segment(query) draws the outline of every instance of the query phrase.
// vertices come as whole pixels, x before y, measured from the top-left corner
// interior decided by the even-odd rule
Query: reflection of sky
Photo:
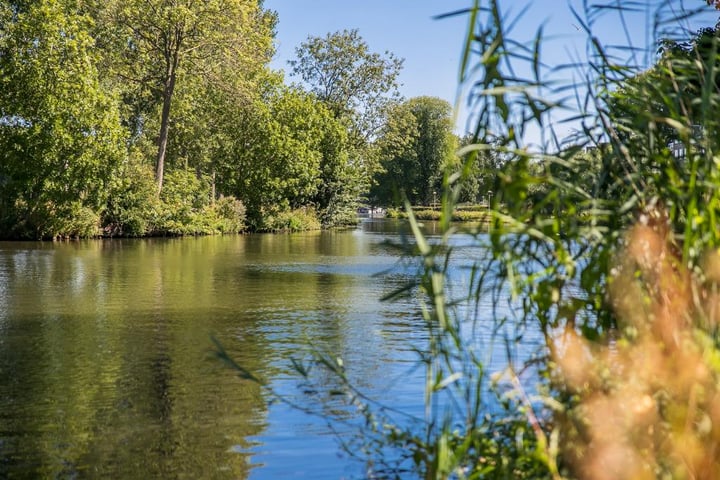
[[[288,350],[277,361],[278,365],[288,365],[288,356],[298,356],[304,342],[300,337],[307,335],[318,350],[324,351],[323,346],[340,348],[334,351],[342,357],[352,383],[370,398],[410,416],[394,416],[399,425],[409,425],[410,417],[422,420],[424,413],[423,395],[425,384],[425,371],[414,348],[422,350],[427,346],[427,336],[416,292],[393,302],[377,302],[380,296],[412,279],[418,268],[415,260],[402,261],[388,254],[392,249],[386,242],[401,242],[400,235],[383,232],[381,223],[370,226],[370,234],[353,233],[360,241],[384,248],[368,250],[377,254],[346,257],[319,257],[317,261],[256,265],[251,266],[269,273],[302,277],[309,281],[326,275],[348,279],[351,294],[337,296],[343,304],[334,304],[330,297],[323,300],[332,304],[327,311],[312,309],[291,311],[276,309],[265,313],[273,318],[266,324],[264,333]],[[257,439],[258,445],[250,449],[254,464],[261,468],[253,469],[253,478],[332,478],[361,471],[345,466],[346,459],[321,471],[304,470],[305,463],[296,461],[301,457],[320,463],[336,446],[323,417],[330,408],[350,423],[335,425],[346,439],[358,431],[351,426],[359,418],[340,399],[324,396],[323,391],[335,385],[330,377],[319,375],[310,386],[298,386],[289,375],[276,378],[273,385],[281,394],[317,414],[303,417],[292,416],[292,408],[281,404],[273,405],[268,413],[266,430]],[[491,373],[503,369],[507,363],[505,340],[515,338],[520,331],[510,321],[499,331],[492,329],[491,314],[511,317],[514,307],[507,303],[494,304],[490,296],[479,300],[479,319],[475,315],[475,305],[472,301],[460,302],[454,307],[468,345],[485,363]],[[470,289],[470,266],[486,254],[483,236],[458,235],[451,239],[452,255],[447,277],[450,291],[459,299]],[[525,332],[529,343],[514,353],[518,363],[527,359],[541,344],[538,332]],[[332,320],[326,316],[329,311],[334,321],[342,323],[343,340],[339,344],[323,336],[323,325]],[[288,326],[309,321],[316,327],[310,330]],[[282,461],[275,455],[278,450],[296,460]],[[306,442],[311,442],[318,452],[305,452]],[[439,236],[429,236],[430,243],[440,242]],[[439,397],[440,404],[448,405],[447,398]],[[488,408],[494,408],[494,401],[488,400]],[[303,432],[299,437],[288,430]]]
[[[416,289],[390,303],[379,299],[413,279],[418,265],[413,260],[402,260],[391,243],[401,243],[400,222],[365,222],[362,230],[293,235],[224,237],[177,240],[142,240],[54,244],[21,249],[0,244],[0,307],[0,330],[11,325],[13,350],[0,337],[0,368],[17,369],[28,386],[18,390],[0,374],[0,391],[13,392],[0,401],[6,408],[1,414],[20,425],[31,420],[44,426],[42,433],[29,434],[29,439],[49,445],[70,445],[60,453],[68,458],[86,445],[71,434],[105,439],[85,454],[128,456],[126,432],[135,432],[132,447],[173,445],[176,456],[159,458],[154,450],[143,451],[142,462],[169,461],[179,470],[210,462],[250,462],[255,465],[250,478],[336,478],[363,469],[337,457],[337,443],[324,421],[275,402],[266,409],[247,382],[240,381],[214,363],[205,362],[212,333],[237,360],[269,380],[276,389],[303,407],[357,421],[354,410],[329,392],[341,385],[319,367],[312,371],[313,385],[303,385],[287,371],[291,358],[307,359],[310,347],[343,358],[350,381],[368,396],[420,418],[423,413],[424,369],[417,367],[417,351],[426,345],[427,335]],[[453,256],[448,276],[454,299],[469,288],[467,266],[484,253],[469,235],[452,238]],[[492,335],[483,316],[474,331],[471,321],[463,323],[468,341],[494,365],[502,358],[491,351]],[[76,432],[57,431],[57,411],[38,403],[36,399],[64,406],[63,415],[76,423]],[[457,305],[459,318],[472,318],[472,304]],[[489,298],[482,298],[480,311],[490,308]],[[193,441],[204,441],[204,448],[194,448]],[[104,472],[112,472],[113,465],[103,463]],[[19,459],[33,454],[21,452]]]

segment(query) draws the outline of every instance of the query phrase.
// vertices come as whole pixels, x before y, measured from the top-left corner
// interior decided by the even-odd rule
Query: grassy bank
[[[458,206],[453,212],[452,217],[452,221],[459,222],[474,222],[489,223],[492,217],[491,213],[486,206],[478,205],[471,205],[467,206]],[[412,209],[415,216],[418,220],[431,221],[439,221],[442,213],[440,209],[422,206],[416,206]],[[405,219],[409,217],[406,209],[387,209],[387,218]]]

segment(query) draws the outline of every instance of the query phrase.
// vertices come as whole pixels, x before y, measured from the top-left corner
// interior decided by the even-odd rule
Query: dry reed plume
[[[683,264],[680,254],[672,241],[665,211],[658,206],[648,210],[626,234],[624,245],[608,284],[608,301],[618,320],[618,329],[613,338],[602,345],[584,340],[570,327],[556,340],[553,349],[562,387],[571,397],[573,406],[562,414],[564,457],[574,475],[582,479],[601,480],[672,478],[677,479],[719,479],[720,474],[720,354],[713,334],[720,318],[720,252],[707,252],[699,267],[691,271]]]

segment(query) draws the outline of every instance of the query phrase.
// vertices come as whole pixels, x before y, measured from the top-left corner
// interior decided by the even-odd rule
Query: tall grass
[[[349,400],[367,420],[359,438],[371,478],[586,478],[590,479],[655,478],[718,478],[720,471],[720,353],[717,335],[720,275],[718,212],[720,205],[720,108],[718,38],[714,35],[701,51],[688,42],[680,51],[654,52],[661,39],[691,39],[687,26],[702,14],[705,2],[683,8],[676,2],[606,2],[574,12],[577,27],[587,35],[588,62],[559,66],[545,64],[542,56],[547,40],[541,27],[530,43],[515,38],[514,21],[499,0],[474,1],[468,9],[453,14],[467,16],[469,26],[460,73],[467,103],[475,114],[474,143],[462,149],[464,168],[446,176],[440,211],[440,241],[427,241],[411,208],[407,209],[415,240],[412,251],[421,268],[412,286],[419,294],[429,341],[417,358],[426,373],[425,415],[420,424],[406,422],[369,400],[345,378],[342,364],[320,354],[313,360],[346,383]],[[510,159],[496,177],[490,209],[492,227],[488,235],[452,222],[462,189],[479,154],[489,151]],[[593,29],[598,25],[624,26],[639,14],[651,28],[648,49],[612,49],[601,44]],[[467,271],[467,291],[460,292],[447,281],[455,253],[452,238],[459,233],[470,236],[481,254]],[[556,126],[560,119],[569,119],[578,127],[574,138],[564,142]],[[668,145],[681,145],[687,156],[677,159]],[[540,141],[527,142],[531,132],[541,132]],[[489,342],[479,331],[494,333]],[[590,148],[594,155],[577,155]]]

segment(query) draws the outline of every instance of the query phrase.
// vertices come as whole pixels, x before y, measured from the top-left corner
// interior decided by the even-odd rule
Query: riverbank
[[[468,205],[466,206],[461,206],[454,210],[452,216],[452,221],[461,222],[472,222],[489,223],[492,219],[492,214],[486,205]],[[419,220],[431,221],[439,221],[443,210],[438,208],[423,206],[412,206],[414,216]],[[386,218],[408,219],[408,212],[404,209],[387,209]]]

